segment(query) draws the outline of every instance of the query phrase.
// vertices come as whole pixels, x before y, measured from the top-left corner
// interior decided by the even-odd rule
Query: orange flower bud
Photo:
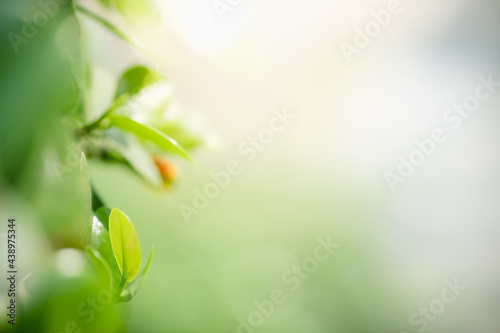
[[[172,183],[177,179],[178,175],[178,169],[176,165],[175,164],[160,156],[153,156],[154,162],[158,169],[162,178],[163,182],[165,188],[169,187],[171,183]]]

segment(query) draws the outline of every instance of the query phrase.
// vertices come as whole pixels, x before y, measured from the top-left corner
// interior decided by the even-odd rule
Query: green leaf
[[[114,253],[112,248],[110,235],[108,229],[110,210],[101,206],[95,213],[92,222],[92,224],[89,247],[95,249],[107,264],[110,270],[111,275],[110,276],[112,284],[120,281],[121,277],[120,269],[117,264]]]
[[[94,214],[94,223],[97,225],[102,225],[107,233],[109,230],[109,216],[111,212],[112,211],[108,208],[103,206],[99,208],[98,208]]]
[[[114,280],[112,271],[108,263],[97,250],[93,247],[89,245],[86,250],[97,271],[99,278],[103,284],[109,288],[113,288]]]
[[[123,212],[116,208],[114,208],[111,212],[109,219],[109,230],[112,248],[116,261],[125,280],[128,282],[132,281],[138,274],[141,264],[141,250],[139,240],[136,232],[130,220]]]
[[[120,78],[115,96],[115,99],[117,99],[124,95],[131,97],[135,95],[145,87],[161,81],[161,75],[155,71],[149,68],[142,66],[137,66],[131,68],[124,73],[121,78]]]
[[[134,134],[142,139],[151,141],[167,152],[171,152],[187,159],[187,160],[192,161],[190,156],[183,147],[179,145],[176,141],[157,129],[144,124],[139,123],[133,120],[123,116],[111,115],[109,118],[111,125]]]
[[[144,179],[156,187],[160,187],[162,184],[162,179],[157,167],[155,165],[152,158],[148,152],[140,143],[137,139],[128,133],[120,132],[118,130],[114,132],[109,131],[108,139],[106,142],[110,148],[114,150],[124,158],[128,162],[130,167],[134,170]]]
[[[122,293],[121,294],[122,300],[123,302],[127,302],[131,300],[137,293],[142,285],[149,271],[152,261],[154,254],[154,247],[153,245],[152,250],[152,251],[149,258],[147,263],[142,272],[131,282],[126,285]]]

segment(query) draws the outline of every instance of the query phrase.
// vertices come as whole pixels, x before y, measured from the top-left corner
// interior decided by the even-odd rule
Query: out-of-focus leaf
[[[73,84],[70,65],[54,42],[57,30],[65,19],[75,14],[70,3],[60,6],[58,13],[41,29],[32,24],[33,29],[26,29],[27,24],[20,18],[32,18],[34,13],[41,10],[34,1],[0,1],[0,76],[0,173],[1,181],[13,187],[27,185],[25,177],[30,178],[35,176],[31,169],[42,170],[42,146],[52,139],[53,134],[64,129],[60,120],[61,115],[67,112],[61,100],[61,93]],[[23,34],[24,29],[36,31],[36,38],[27,39]],[[64,95],[70,100],[76,99],[76,92],[67,90]],[[28,196],[33,192],[33,185],[28,185]],[[34,157],[32,161],[27,160]]]
[[[80,121],[85,119],[84,111],[88,108],[89,98],[89,94],[88,90],[90,87],[89,76],[90,72],[89,60],[86,52],[81,52],[86,46],[82,34],[82,29],[81,24],[77,15],[72,15],[64,20],[59,27],[56,34],[56,43],[61,52],[67,59],[71,65],[72,79],[71,83],[64,87],[65,90],[61,97],[61,101],[67,112],[78,111],[77,116]]]
[[[69,143],[69,133],[63,134],[53,129],[49,129],[54,138],[43,143],[51,146],[43,149],[41,158],[43,162],[43,170],[32,170],[32,165],[37,166],[36,161],[39,157],[35,154],[28,157],[30,172],[25,178],[25,190],[31,189],[30,198],[31,204],[38,212],[41,223],[51,238],[55,247],[80,247],[82,241],[89,237],[90,225],[89,221],[90,205],[90,189],[88,185],[88,175],[85,160],[82,160],[82,154],[76,145]],[[54,204],[54,198],[57,198],[57,204]],[[39,175],[41,171],[43,176]]]
[[[208,148],[216,148],[217,144],[217,139],[215,135],[211,130],[207,119],[200,113],[195,110],[187,108],[177,101],[174,98],[170,103],[167,110],[168,116],[161,115],[157,119],[153,119],[147,123],[155,124],[154,126],[178,142],[183,147],[188,150],[194,149],[201,145],[203,145]]]
[[[117,10],[128,22],[135,32],[141,36],[141,40],[158,41],[158,37],[160,36],[157,26],[161,22],[156,5],[155,1],[149,0],[112,0]]]
[[[97,211],[98,210],[104,205],[101,198],[95,190],[96,189],[91,188],[91,206],[93,211]]]
[[[136,232],[130,220],[123,212],[116,208],[114,208],[111,212],[109,219],[109,230],[113,252],[123,277],[128,282],[132,281],[138,274],[141,264],[141,250],[139,240]]]
[[[167,152],[171,152],[185,158],[190,161],[192,160],[190,156],[183,147],[179,145],[176,141],[157,129],[137,122],[126,117],[121,116],[111,115],[109,118],[111,125],[134,134],[139,138],[150,141],[154,143]]]
[[[102,25],[114,34],[126,42],[135,47],[149,54],[150,53],[143,45],[133,38],[128,35],[119,28],[104,18],[81,6],[76,6],[79,12],[81,12]]]
[[[144,147],[138,142],[136,138],[128,134],[116,131],[109,134],[109,138],[106,142],[110,147],[112,149],[116,150],[130,165],[139,175],[154,186],[156,187],[160,187],[162,183],[162,178],[151,157]]]
[[[146,16],[151,15],[152,11],[151,5],[150,1],[146,0],[139,1],[137,0],[113,0],[113,2],[118,11],[127,18],[130,18],[130,16],[142,18]]]
[[[136,66],[126,71],[122,76],[119,81],[117,89],[115,96],[116,99],[124,95],[128,95],[130,98],[136,94],[145,87],[160,81],[161,75],[155,71],[149,68],[142,66]]]
[[[131,300],[137,293],[142,285],[149,271],[152,261],[154,254],[154,247],[153,245],[152,250],[152,251],[148,260],[142,272],[131,282],[126,285],[122,293],[121,292],[122,301],[127,302]]]
[[[105,112],[109,109],[110,105],[113,105],[114,101],[114,95],[116,91],[116,78],[112,75],[110,71],[102,66],[97,65],[89,66],[88,72],[93,83],[87,88],[88,98],[87,106],[85,112],[85,117],[84,122],[89,122],[99,118]]]
[[[111,5],[111,0],[99,0],[100,3],[104,6],[109,8]]]
[[[178,121],[175,122],[170,122],[162,124],[158,128],[163,132],[167,134],[174,139],[185,148],[190,150],[196,148],[204,143],[203,133],[194,129],[190,128],[185,124]]]

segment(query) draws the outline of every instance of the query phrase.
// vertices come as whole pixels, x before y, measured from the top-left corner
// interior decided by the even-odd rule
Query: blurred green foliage
[[[140,26],[140,22],[156,15],[151,3],[123,0],[96,2],[102,6],[98,12],[65,0],[8,0],[0,2],[0,35],[7,37],[1,39],[0,60],[0,193],[18,202],[33,214],[21,227],[23,232],[36,235],[37,242],[45,244],[40,251],[28,255],[19,274],[18,317],[15,328],[0,322],[0,331],[15,329],[21,332],[119,332],[124,330],[120,311],[111,304],[130,301],[140,289],[152,264],[153,251],[140,274],[142,254],[138,236],[129,218],[119,209],[109,210],[94,188],[87,165],[89,159],[97,159],[106,163],[123,165],[152,187],[164,191],[176,178],[170,155],[191,159],[187,151],[203,143],[203,133],[184,132],[182,122],[176,122],[174,134],[180,138],[189,137],[189,147],[185,148],[169,135],[170,121],[164,117],[169,105],[163,101],[145,121],[134,120],[137,114],[145,113],[135,101],[148,88],[168,83],[168,79],[145,65],[137,65],[126,70],[118,81],[112,103],[96,117],[92,105],[95,81],[86,43],[89,34],[81,18],[91,19],[130,44],[130,49],[138,48],[154,60],[155,56],[105,17],[119,12],[134,27]],[[165,92],[162,101],[172,100],[171,94]],[[42,260],[38,265],[31,262]]]

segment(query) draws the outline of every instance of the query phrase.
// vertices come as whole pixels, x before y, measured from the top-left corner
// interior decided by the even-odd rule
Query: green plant
[[[100,1],[55,1],[41,2],[28,0],[24,2],[5,2],[0,5],[1,31],[8,38],[0,56],[1,69],[4,75],[0,81],[4,109],[0,114],[0,187],[11,189],[33,207],[54,250],[69,247],[85,250],[93,264],[101,283],[112,290],[118,303],[128,301],[135,296],[145,279],[153,260],[153,250],[141,273],[141,249],[138,236],[131,221],[120,208],[109,207],[97,191],[87,169],[87,161],[94,160],[113,165],[121,165],[142,179],[147,186],[160,190],[168,189],[177,178],[176,157],[191,161],[190,151],[206,143],[204,133],[192,128],[188,118],[172,115],[171,109],[177,105],[175,95],[165,87],[171,85],[169,78],[157,69],[163,67],[161,58],[142,41],[140,32],[159,21],[151,1],[116,0]],[[87,29],[91,21],[126,43],[133,50],[140,50],[145,61],[127,68],[120,74],[114,73],[116,82],[110,105],[96,109],[94,101],[99,82],[95,75],[95,65],[86,45],[95,31]],[[153,92],[159,98],[156,104],[145,107],[140,101]],[[30,18],[45,17],[47,22],[37,27],[33,21],[19,19],[25,15]],[[35,33],[28,38],[22,34],[28,31],[26,27],[36,29]],[[56,208],[52,201],[54,197],[62,200]]]
[[[166,94],[158,107],[147,114],[147,121],[140,122],[133,119],[137,112],[142,112],[133,101],[147,89],[169,81],[158,72],[144,65],[135,66],[125,71],[119,79],[112,104],[94,120],[86,121],[86,98],[92,92],[85,76],[89,74],[89,64],[84,61],[80,71],[73,70],[74,80],[77,84],[77,103],[70,103],[74,109],[70,116],[72,123],[80,124],[74,130],[76,142],[93,142],[82,151],[84,158],[96,158],[111,163],[119,163],[128,167],[152,186],[166,188],[175,180],[176,174],[173,170],[172,162],[161,155],[173,154],[192,162],[188,149],[192,149],[203,143],[203,137],[198,133],[193,133],[184,123],[168,120],[163,116],[168,110],[173,96]],[[93,216],[90,221],[87,252],[93,263],[103,284],[113,291],[117,302],[130,301],[137,293],[145,279],[153,259],[154,247],[143,271],[139,273],[141,262],[141,249],[138,236],[129,218],[118,208],[109,209],[102,202],[94,188],[92,188],[92,201]],[[151,52],[106,19],[83,7],[75,6],[74,11],[96,21],[130,45],[141,50],[154,59],[156,58]],[[151,12],[146,1],[140,5],[133,1],[116,0],[103,3],[109,9],[113,7],[128,20],[136,21],[135,11],[144,15]],[[81,54],[72,54],[72,62],[87,58]],[[183,147],[184,142],[188,148]]]
[[[140,275],[139,271],[141,264],[141,248],[137,234],[130,220],[123,212],[116,208],[111,211],[105,207],[101,207],[96,212],[92,220],[92,231],[89,244],[87,251],[97,269],[103,285],[105,285],[114,293],[116,301],[128,301],[132,299],[138,291],[147,276],[154,254],[154,246],[148,261]]]
[[[19,220],[20,247],[24,253],[19,263],[18,315],[15,326],[0,322],[0,330],[13,329],[22,332],[58,332],[62,331],[107,332],[123,332],[124,307],[109,305],[132,300],[139,292],[153,263],[154,246],[150,252],[140,246],[141,230],[156,227],[147,220],[134,216],[131,222],[132,209],[111,202],[91,167],[106,165],[111,172],[120,168],[156,193],[175,189],[179,161],[192,161],[191,152],[207,143],[206,134],[180,105],[173,91],[171,78],[165,71],[164,55],[145,36],[148,29],[159,31],[157,12],[149,1],[116,0],[103,1],[91,0],[70,1],[56,0],[0,1],[0,34],[5,37],[0,43],[0,214]],[[118,44],[121,50],[117,51],[106,45],[108,59],[93,51],[101,43]],[[122,58],[128,60],[115,67],[110,65]],[[94,307],[90,300],[100,299],[99,306]]]

